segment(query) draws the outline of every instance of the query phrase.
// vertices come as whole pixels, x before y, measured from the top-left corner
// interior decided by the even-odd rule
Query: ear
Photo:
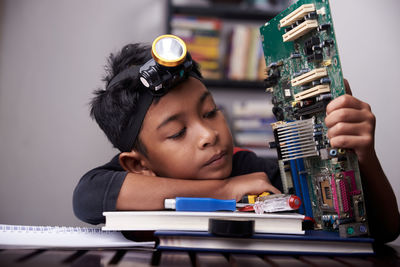
[[[154,172],[150,169],[148,168],[148,164],[146,159],[145,159],[143,155],[135,151],[132,151],[128,152],[122,152],[119,156],[119,162],[123,169],[129,172],[134,173],[140,174],[148,176],[156,176]]]

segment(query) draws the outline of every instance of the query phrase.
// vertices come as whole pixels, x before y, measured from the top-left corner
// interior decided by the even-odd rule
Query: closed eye
[[[214,118],[219,110],[216,106],[214,109],[209,112],[205,113],[203,116],[203,118]]]
[[[178,132],[177,133],[167,137],[169,139],[178,139],[182,137],[183,137],[186,132],[186,127],[183,128]]]

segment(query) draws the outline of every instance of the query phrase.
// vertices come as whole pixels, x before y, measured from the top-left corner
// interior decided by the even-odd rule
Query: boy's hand
[[[364,161],[374,153],[374,144],[375,118],[374,114],[371,111],[370,105],[357,99],[351,95],[350,87],[346,79],[345,84],[347,94],[341,96],[331,101],[327,107],[326,111],[327,115],[325,119],[326,125],[329,129],[327,133],[332,147],[340,148],[353,149],[356,153],[360,162]]]
[[[271,184],[267,176],[263,171],[254,173],[233,177],[225,180],[226,182],[223,187],[223,194],[229,199],[236,199],[236,201],[242,200],[242,197],[248,194],[252,194],[257,195],[267,191],[280,194],[281,192]]]

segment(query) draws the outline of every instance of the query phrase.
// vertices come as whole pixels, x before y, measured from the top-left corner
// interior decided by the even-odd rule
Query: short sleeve
[[[82,221],[92,224],[104,223],[104,218],[102,214],[105,211],[112,211],[116,210],[116,204],[120,190],[127,174],[119,164],[118,155],[117,155],[108,163],[102,166],[96,168],[86,173],[80,180],[75,188],[73,195],[73,207],[75,215]]]

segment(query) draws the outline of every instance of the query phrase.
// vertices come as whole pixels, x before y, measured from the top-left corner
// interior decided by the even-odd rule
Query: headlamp
[[[139,71],[140,76],[140,80],[144,86],[150,90],[152,94],[158,96],[163,95],[172,87],[183,79],[187,77],[188,73],[192,69],[193,62],[191,57],[187,50],[185,43],[179,37],[172,35],[162,35],[155,39],[152,45],[152,58],[141,67]]]

